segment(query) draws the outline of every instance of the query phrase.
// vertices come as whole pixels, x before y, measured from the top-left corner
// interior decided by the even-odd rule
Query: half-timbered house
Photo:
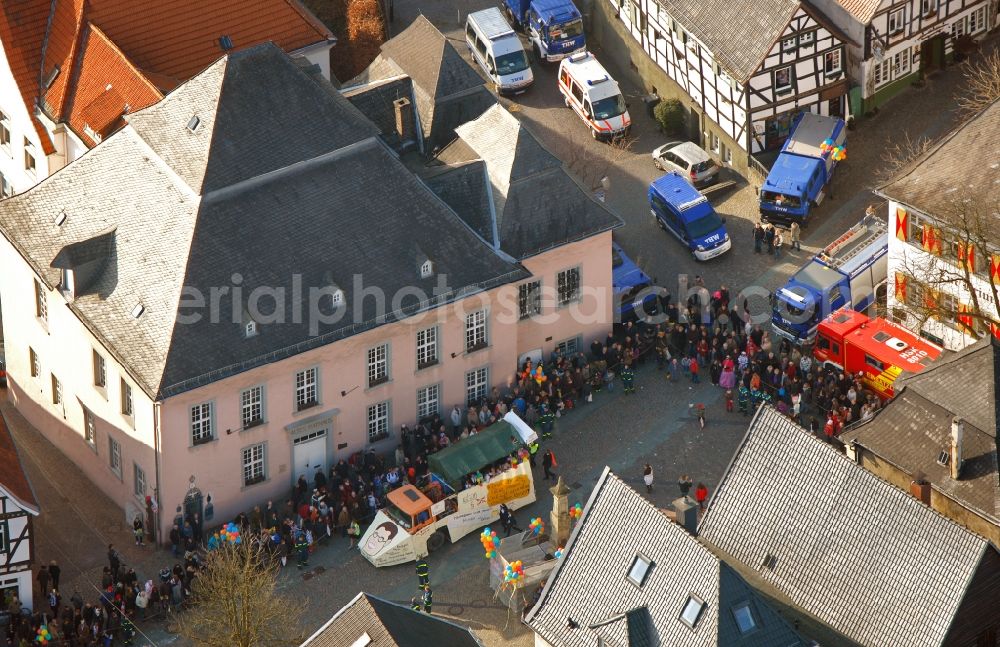
[[[21,464],[17,450],[4,420],[0,415],[0,605],[0,609],[8,609],[15,595],[25,608],[32,608],[32,567],[34,559],[34,540],[32,530],[32,520],[40,511],[29,480]]]
[[[661,97],[679,97],[690,110],[689,136],[726,164],[742,172],[753,163],[751,156],[777,150],[787,137],[792,119],[802,111],[838,116],[846,114],[847,75],[846,34],[813,5],[803,0],[604,0],[595,6],[593,25],[607,52],[627,52],[629,66],[638,72],[642,84]]]
[[[972,46],[997,24],[996,4],[986,0],[812,0],[851,40],[848,57],[853,63],[848,75],[859,87],[861,100],[852,104],[858,112],[868,111],[882,104],[903,89],[929,73],[944,68],[959,52]]]

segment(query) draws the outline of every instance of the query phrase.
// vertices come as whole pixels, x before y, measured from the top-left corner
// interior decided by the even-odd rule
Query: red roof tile
[[[11,70],[25,105],[32,118],[42,148],[46,155],[54,153],[55,148],[44,127],[34,115],[34,108],[40,84],[39,63],[41,59],[41,51],[48,19],[50,4],[50,0],[2,0],[0,4],[0,39]]]
[[[68,98],[70,79],[76,51],[79,45],[81,29],[83,22],[84,0],[57,0],[43,47],[42,54],[44,59],[40,64],[40,73],[44,83],[54,74],[54,78],[47,88],[43,89],[43,101],[46,112],[54,121],[59,122],[63,120],[65,113],[65,104]]]
[[[39,508],[29,481],[21,463],[17,449],[6,425],[4,418],[0,414],[0,488],[16,500],[19,506],[38,514]]]
[[[93,24],[88,24],[85,29],[76,66],[72,71],[72,96],[68,105],[66,118],[72,129],[90,146],[96,145],[103,138],[124,125],[122,115],[128,110],[137,110],[153,104],[162,98],[162,94],[128,59],[102,31]]]
[[[91,0],[87,10],[89,19],[101,28],[136,65],[140,70],[174,78],[179,82],[189,79],[224,54],[219,42],[220,36],[229,36],[235,48],[240,49],[270,41],[289,52],[326,40],[333,35],[295,0],[95,0]]]

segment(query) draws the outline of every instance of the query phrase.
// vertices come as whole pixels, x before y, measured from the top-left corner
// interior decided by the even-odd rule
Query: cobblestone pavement
[[[950,107],[961,79],[955,68],[930,79],[925,89],[909,89],[849,134],[849,159],[839,168],[834,184],[836,198],[823,202],[814,225],[806,231],[803,251],[788,254],[779,262],[750,253],[749,233],[757,213],[753,186],[746,185],[711,200],[725,216],[736,243],[732,252],[709,263],[699,265],[651,222],[645,202],[645,188],[657,174],[647,154],[662,141],[651,120],[638,111],[640,89],[622,84],[635,109],[636,141],[630,155],[611,161],[609,147],[593,142],[575,118],[569,118],[555,89],[555,66],[540,69],[535,65],[536,84],[512,110],[555,154],[569,160],[578,146],[605,165],[613,182],[607,205],[627,222],[615,235],[637,262],[668,287],[675,273],[701,274],[709,287],[723,283],[739,288],[755,282],[771,289],[785,280],[812,252],[860,218],[866,205],[876,200],[869,190],[884,147],[907,131],[911,137],[942,135],[957,121]],[[606,464],[642,492],[641,467],[650,462],[657,480],[650,499],[662,508],[677,496],[676,478],[685,472],[714,489],[746,427],[746,417],[722,412],[719,389],[709,385],[671,384],[650,365],[637,371],[638,394],[604,393],[558,422],[556,436],[551,442],[566,482],[574,489],[570,503],[585,502],[599,473]],[[18,444],[43,511],[36,525],[36,553],[40,560],[58,559],[64,570],[64,592],[78,591],[93,597],[108,543],[112,542],[145,579],[171,561],[168,553],[134,546],[120,510],[91,486],[81,472],[22,419],[0,390],[0,407]],[[515,613],[493,597],[479,543],[470,536],[430,556],[431,580],[435,590],[435,613],[470,625],[489,646],[528,647],[534,641]],[[285,570],[280,585],[291,594],[305,598],[309,609],[301,630],[311,633],[360,590],[405,603],[416,591],[412,565],[375,569],[339,538],[312,555],[309,571]],[[442,0],[432,3],[396,0],[394,32],[404,28],[420,10],[451,37],[459,40],[465,12],[494,4],[489,0]],[[551,498],[538,478],[538,502],[517,513],[523,525],[532,516],[548,517]],[[159,622],[142,625],[150,644],[164,645],[181,642]],[[699,401],[708,409],[706,430],[699,431],[689,407]],[[605,59],[613,75],[624,77]]]

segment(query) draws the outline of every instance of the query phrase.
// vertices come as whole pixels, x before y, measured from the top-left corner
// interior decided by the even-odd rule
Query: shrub
[[[655,107],[654,112],[654,116],[659,125],[661,131],[669,135],[679,135],[683,133],[686,121],[686,111],[680,100],[675,98],[668,98],[658,103]]]

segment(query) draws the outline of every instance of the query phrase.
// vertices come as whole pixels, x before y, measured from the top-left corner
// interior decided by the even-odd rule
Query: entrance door
[[[325,475],[327,471],[327,443],[328,429],[322,429],[297,437],[293,439],[293,482],[297,482],[300,476],[305,476],[307,482],[312,483],[318,467]]]
[[[203,507],[203,497],[201,491],[196,488],[191,488],[188,492],[184,500],[184,520],[192,522],[192,526],[204,524]],[[197,528],[195,529],[198,535]]]
[[[944,35],[938,35],[930,39],[926,40],[921,44],[920,57],[922,71],[927,72],[944,66],[945,39]]]

